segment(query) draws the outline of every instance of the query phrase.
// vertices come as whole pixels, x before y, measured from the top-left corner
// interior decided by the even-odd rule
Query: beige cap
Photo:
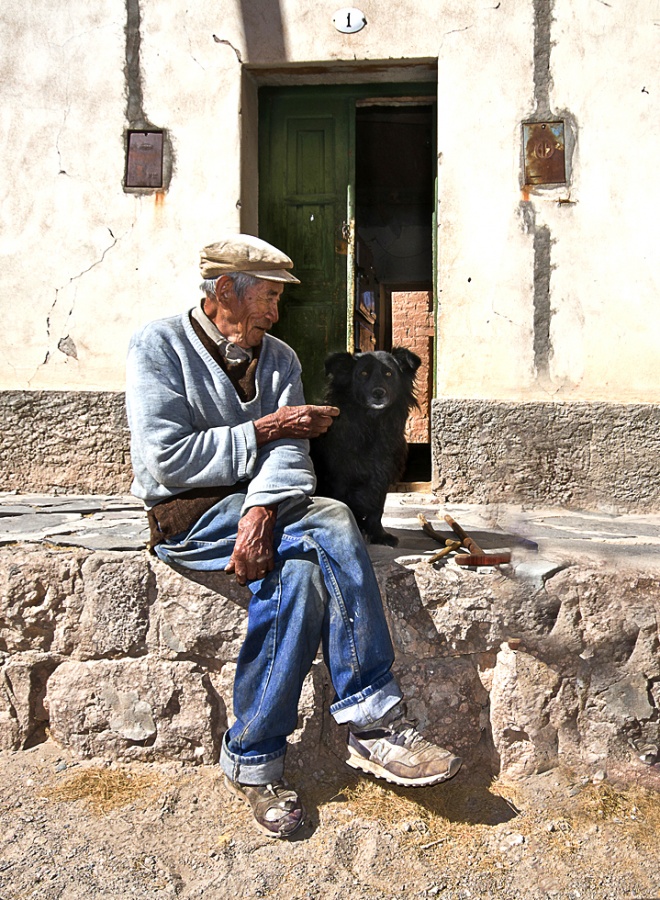
[[[240,234],[231,234],[203,248],[200,254],[200,268],[203,279],[212,279],[224,274],[239,272],[246,272],[256,277],[278,282],[300,283],[298,279],[288,271],[293,265],[292,260],[285,254],[270,244],[252,235]]]

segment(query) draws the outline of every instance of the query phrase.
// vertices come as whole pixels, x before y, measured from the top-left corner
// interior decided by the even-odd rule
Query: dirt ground
[[[125,898],[271,898],[275,900],[375,900],[401,898],[522,898],[608,898],[660,898],[660,794],[639,784],[617,787],[598,773],[590,780],[556,769],[514,784],[488,778],[482,765],[466,766],[451,783],[431,789],[404,790],[359,777],[331,754],[303,758],[294,747],[287,760],[289,779],[305,797],[309,820],[295,841],[273,841],[252,828],[249,808],[228,794],[216,767],[183,767],[174,763],[118,765],[101,760],[80,761],[49,740],[28,751],[0,753],[0,900],[119,900]]]

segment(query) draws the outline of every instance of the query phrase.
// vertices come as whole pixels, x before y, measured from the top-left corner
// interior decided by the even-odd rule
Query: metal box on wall
[[[125,186],[137,188],[159,188],[163,186],[163,133],[159,131],[130,131],[128,135],[127,157]]]
[[[564,126],[563,120],[554,122],[537,122],[523,124],[524,168],[525,185],[543,185],[562,184],[566,183]]]

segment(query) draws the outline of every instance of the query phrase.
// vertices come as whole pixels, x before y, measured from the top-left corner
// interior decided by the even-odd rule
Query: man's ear
[[[329,355],[325,361],[325,369],[326,375],[330,377],[335,385],[340,386],[347,386],[350,382],[355,361],[354,358],[349,352],[337,352]]]
[[[230,305],[235,296],[235,292],[233,280],[227,275],[222,275],[216,280],[215,291],[216,300],[220,305],[225,306]]]

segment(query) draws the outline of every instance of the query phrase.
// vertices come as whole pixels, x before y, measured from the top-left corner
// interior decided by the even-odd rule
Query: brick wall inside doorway
[[[428,443],[430,439],[430,405],[432,394],[432,373],[433,321],[432,296],[431,291],[394,291],[391,296],[392,302],[392,346],[404,346],[416,353],[422,361],[416,380],[416,394],[420,409],[414,409],[409,417],[406,430],[406,438],[409,443]]]

